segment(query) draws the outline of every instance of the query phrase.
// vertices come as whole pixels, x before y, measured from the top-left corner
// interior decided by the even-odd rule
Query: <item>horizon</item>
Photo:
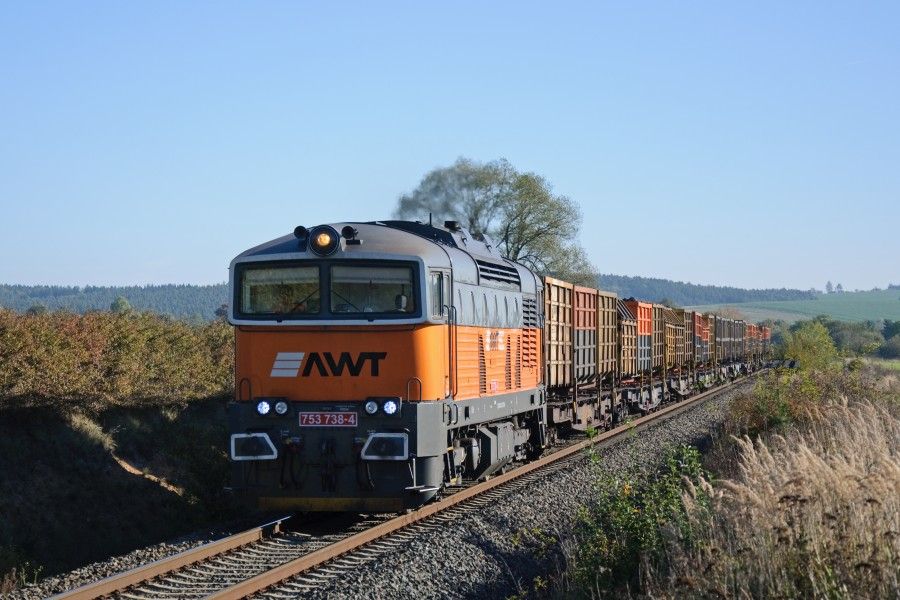
[[[900,93],[900,41],[893,31],[900,5],[879,2],[862,7],[767,3],[747,7],[611,6],[573,3],[550,10],[541,4],[478,5],[394,7],[250,6],[228,2],[187,5],[104,4],[92,11],[66,4],[10,4],[0,7],[0,70],[6,83],[0,94],[1,197],[6,227],[0,242],[0,280],[23,285],[221,284],[231,258],[300,224],[384,219],[427,172],[464,156],[483,162],[505,157],[519,170],[536,172],[580,205],[584,216],[580,240],[598,271],[748,289],[821,289],[827,280],[864,291],[900,280],[900,268],[888,258],[900,255],[900,240],[889,227],[900,218],[900,121],[894,116]]]
[[[106,288],[110,289],[135,287],[137,288],[179,286],[210,287],[225,285],[229,283],[227,279],[221,281],[201,283],[191,282],[162,282],[115,284],[90,283],[80,284],[34,283],[35,284],[0,281],[0,286],[45,287],[72,288],[83,291],[87,288]],[[597,273],[597,277],[611,276],[616,277],[630,277],[671,282],[676,284],[709,287],[731,288],[740,290],[755,291],[780,290],[809,291],[824,294],[829,293],[823,288],[776,287],[746,288],[734,285],[676,280],[656,276],[615,273]],[[890,286],[899,284],[892,281],[880,285],[876,285],[869,289],[843,287],[840,292],[835,291],[834,293],[850,293],[888,290]],[[831,283],[837,286],[841,281],[835,281]]]

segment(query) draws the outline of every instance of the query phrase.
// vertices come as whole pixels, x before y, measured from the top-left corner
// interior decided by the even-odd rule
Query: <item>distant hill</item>
[[[88,286],[84,287],[54,286],[31,286],[0,284],[0,306],[23,312],[36,305],[43,306],[50,310],[65,309],[78,313],[94,310],[109,310],[111,303],[119,296],[125,297],[134,309],[151,311],[183,319],[212,319],[215,315],[215,310],[227,301],[227,284],[213,285],[160,285],[112,287]]]
[[[121,295],[137,310],[148,310],[185,319],[212,319],[217,308],[228,302],[227,284],[214,285],[88,286],[84,287],[58,286],[32,286],[0,284],[0,306],[23,312],[36,305],[45,307],[49,310],[65,309],[78,313],[94,310],[109,310],[111,303]],[[806,291],[785,289],[753,290],[676,282],[664,279],[613,275],[599,275],[599,288],[615,292],[621,297],[635,297],[651,301],[669,300],[679,305],[716,304],[813,299],[816,295]]]
[[[816,294],[814,298],[805,300],[737,303],[713,303],[693,307],[698,310],[708,312],[726,308],[738,312],[751,321],[759,321],[767,319],[782,320],[789,322],[812,318],[819,315],[826,315],[833,319],[845,321],[875,321],[887,319],[896,320],[900,319],[900,287],[892,287],[891,289],[878,291],[848,292],[825,294]]]
[[[681,306],[704,304],[716,304],[777,301],[811,300],[818,296],[815,292],[793,289],[746,289],[731,287],[686,283],[657,278],[602,274],[599,277],[599,288],[616,293],[621,297],[634,297],[655,302],[667,300]]]

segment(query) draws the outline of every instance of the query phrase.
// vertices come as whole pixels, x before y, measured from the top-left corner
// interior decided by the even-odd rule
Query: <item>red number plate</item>
[[[358,413],[354,412],[301,412],[299,415],[299,425],[302,427],[356,427],[358,424]]]

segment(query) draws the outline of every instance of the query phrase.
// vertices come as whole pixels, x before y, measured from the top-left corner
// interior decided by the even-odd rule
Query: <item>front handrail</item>
[[[412,395],[410,392],[410,385],[415,382],[418,386],[419,395],[418,396],[418,401],[421,402],[422,400],[422,381],[418,377],[414,376],[407,380],[406,387],[407,401],[413,401]]]

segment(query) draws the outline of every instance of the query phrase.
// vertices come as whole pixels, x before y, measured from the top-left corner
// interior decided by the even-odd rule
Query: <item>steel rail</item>
[[[182,552],[95,582],[87,584],[66,592],[51,597],[50,600],[89,600],[109,595],[123,590],[136,584],[142,583],[240,547],[258,541],[280,531],[281,524],[292,517],[286,516],[245,531]]]
[[[729,382],[720,386],[656,411],[623,425],[604,432],[510,471],[474,485],[407,514],[401,515],[372,528],[353,535],[326,547],[295,559],[209,596],[208,600],[232,600],[253,595],[302,573],[331,561],[341,556],[412,525],[516,479],[576,454],[596,444],[601,444],[658,421],[671,418],[713,395],[722,393],[737,382]]]

